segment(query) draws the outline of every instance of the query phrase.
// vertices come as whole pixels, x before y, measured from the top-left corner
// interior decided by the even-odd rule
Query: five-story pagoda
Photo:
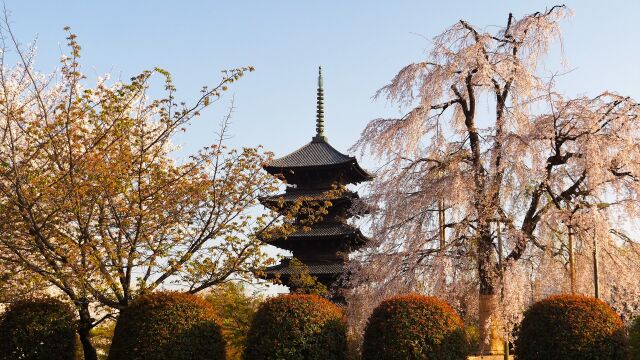
[[[343,275],[345,262],[349,252],[354,251],[365,243],[367,239],[358,228],[349,225],[347,221],[352,215],[351,208],[354,199],[358,198],[357,193],[347,190],[345,186],[371,180],[372,176],[359,166],[355,158],[341,153],[331,146],[324,135],[323,81],[320,67],[318,80],[316,133],[310,142],[292,153],[272,161],[264,166],[267,172],[284,180],[286,184],[286,191],[282,194],[262,199],[263,205],[273,208],[285,208],[297,202],[330,202],[325,214],[320,221],[313,222],[308,225],[303,225],[299,217],[293,223],[295,231],[287,236],[267,240],[268,244],[291,251],[294,257],[304,264],[306,269],[302,270],[300,266],[292,266],[290,258],[286,258],[279,264],[268,268],[266,272],[269,278],[279,277],[284,285],[289,285],[290,276],[301,271],[306,271],[329,289],[335,290],[336,281]],[[336,189],[344,189],[336,193]]]

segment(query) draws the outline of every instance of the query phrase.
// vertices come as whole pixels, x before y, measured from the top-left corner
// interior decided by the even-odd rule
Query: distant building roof
[[[354,161],[354,158],[339,152],[324,140],[317,140],[315,139],[292,153],[274,160],[266,166],[274,168],[285,168],[306,167],[325,166],[338,165]]]
[[[291,153],[282,157],[273,160],[264,166],[265,170],[274,175],[282,175],[289,180],[296,177],[296,170],[311,170],[333,168],[337,171],[341,171],[346,177],[342,178],[349,183],[353,182],[355,183],[372,180],[373,176],[359,166],[355,157],[344,154],[332,147],[328,142],[324,132],[324,99],[322,73],[321,68],[319,68],[316,126],[316,133],[310,142]]]
[[[370,181],[374,177],[360,166],[355,157],[349,156],[341,153],[331,146],[324,137],[315,136],[312,141],[291,153],[280,158],[275,159],[264,166],[265,170],[274,175],[280,174],[287,175],[289,171],[293,170],[317,168],[326,168],[330,167],[339,168],[345,168],[350,175],[350,180],[354,182]]]
[[[360,232],[358,228],[345,224],[331,224],[321,223],[316,225],[312,225],[309,231],[300,230],[288,235],[287,239],[300,238],[308,238],[341,236],[342,235],[349,235]]]
[[[332,190],[296,190],[292,191],[288,191],[282,194],[275,195],[261,198],[261,201],[273,202],[277,202],[281,200],[285,202],[292,202],[300,199],[309,200],[335,200],[343,198],[358,198],[357,193],[348,190],[341,192],[336,192],[332,193]]]
[[[277,265],[270,267],[266,269],[266,273],[270,275],[280,274],[281,275],[287,275],[298,274],[307,271],[311,274],[315,275],[324,274],[339,274],[343,273],[344,269],[344,265],[340,263],[315,264],[305,265],[304,267],[300,266],[290,266],[289,261],[284,261]]]
[[[359,247],[365,244],[369,239],[357,228],[347,224],[333,223],[322,223],[311,225],[307,232],[301,229],[290,234],[285,237],[271,239],[265,242],[271,245],[290,250],[291,246],[297,243],[307,241],[318,241],[329,240],[333,238],[342,238],[346,239],[345,245],[352,247]]]

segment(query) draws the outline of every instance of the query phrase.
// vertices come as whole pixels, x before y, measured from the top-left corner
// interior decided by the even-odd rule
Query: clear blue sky
[[[232,146],[254,146],[260,143],[280,156],[309,141],[314,131],[315,93],[317,66],[322,64],[325,74],[326,131],[332,144],[343,151],[353,143],[368,120],[397,112],[396,108],[383,102],[374,103],[371,98],[376,89],[384,85],[403,65],[420,60],[429,44],[422,36],[430,38],[461,18],[479,26],[502,25],[510,11],[518,16],[544,9],[558,3],[550,1],[410,1],[406,0],[380,1],[275,1],[159,1],[4,0],[10,12],[14,30],[24,43],[38,37],[38,69],[48,71],[56,66],[65,40],[64,25],[70,25],[82,44],[84,71],[91,77],[108,72],[126,79],[142,70],[159,66],[172,72],[181,99],[191,100],[196,97],[201,85],[217,82],[220,69],[252,64],[258,71],[245,77],[232,89],[237,107],[233,123]],[[640,100],[639,39],[640,31],[640,0],[610,1],[566,1],[576,14],[564,24],[564,46],[567,59],[575,70],[561,80],[561,90],[568,94],[594,94],[604,89],[612,89]],[[176,140],[188,151],[210,143],[227,102],[215,104],[218,109],[205,112],[186,135]],[[559,69],[559,63],[550,63],[548,68]]]

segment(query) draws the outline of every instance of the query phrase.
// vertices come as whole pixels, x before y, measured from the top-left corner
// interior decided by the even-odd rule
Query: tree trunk
[[[93,320],[90,313],[89,308],[89,303],[84,302],[80,304],[79,303],[78,307],[80,319],[78,327],[78,331],[79,337],[81,342],[84,355],[84,360],[97,360],[97,353],[95,348],[91,342],[90,336],[90,332],[92,328],[92,324]]]
[[[491,232],[482,230],[478,245],[478,269],[480,285],[479,292],[479,330],[480,334],[479,355],[500,355],[504,353],[504,338],[500,319],[498,309],[500,298],[497,292],[499,277],[497,272],[495,258],[492,243]]]
[[[504,338],[502,332],[502,324],[498,315],[498,311],[499,296],[496,294],[484,294],[480,293],[479,304],[480,336],[479,350],[479,355],[501,355],[505,353],[504,342]]]

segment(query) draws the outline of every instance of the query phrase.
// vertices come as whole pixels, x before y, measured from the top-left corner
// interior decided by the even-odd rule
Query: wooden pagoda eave
[[[299,174],[311,172],[341,171],[345,171],[347,183],[351,183],[355,184],[370,181],[374,178],[374,176],[361,167],[355,159],[352,157],[350,161],[338,164],[318,165],[313,166],[279,167],[268,165],[262,166],[266,171],[274,176],[283,178],[288,183],[296,184],[296,182],[290,180],[293,178],[297,178]]]
[[[326,193],[333,191],[331,189],[326,191],[293,191],[271,196],[263,197],[259,198],[259,201],[264,205],[273,209],[277,210],[280,204],[289,205],[301,200],[302,200],[303,204],[308,203],[322,201],[330,201],[334,205],[335,205],[354,200],[359,198],[358,194],[349,190],[341,192],[339,196],[333,197]]]
[[[369,238],[363,234],[358,228],[351,227],[351,231],[340,233],[331,233],[327,232],[323,233],[318,233],[316,228],[309,231],[304,231],[296,232],[287,236],[264,241],[267,244],[275,246],[282,249],[289,250],[297,244],[304,242],[327,242],[333,240],[341,240],[345,246],[351,249],[355,249],[365,244],[369,241]]]

